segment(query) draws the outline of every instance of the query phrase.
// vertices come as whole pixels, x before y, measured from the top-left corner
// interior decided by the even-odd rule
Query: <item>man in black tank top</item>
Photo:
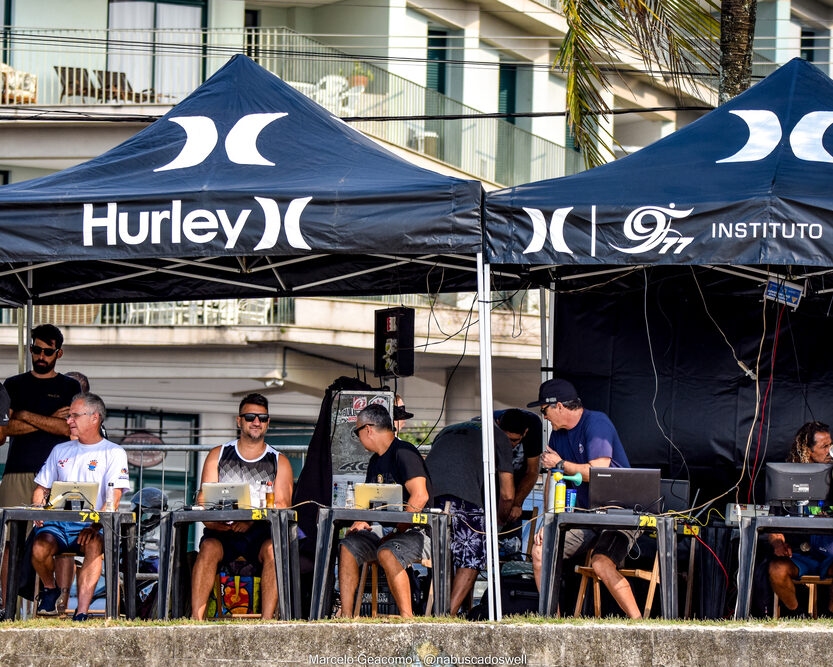
[[[203,466],[201,484],[213,482],[241,482],[259,488],[261,482],[272,481],[275,508],[287,508],[291,503],[293,476],[289,460],[264,442],[269,419],[267,398],[259,394],[249,394],[240,403],[237,424],[241,437],[211,450]],[[233,561],[242,556],[250,563],[261,566],[261,602],[263,619],[274,618],[278,600],[277,583],[273,549],[268,522],[239,521],[235,522],[207,522],[192,576],[192,617],[202,621],[219,564]],[[203,504],[203,495],[201,490],[196,501]]]

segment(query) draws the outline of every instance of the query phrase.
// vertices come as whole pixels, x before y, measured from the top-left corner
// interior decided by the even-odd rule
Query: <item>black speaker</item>
[[[415,312],[413,308],[398,307],[375,311],[374,348],[374,375],[378,377],[402,377],[414,375],[414,330]]]

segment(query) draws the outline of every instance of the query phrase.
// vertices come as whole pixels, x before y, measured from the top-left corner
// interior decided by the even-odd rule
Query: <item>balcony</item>
[[[243,52],[339,117],[468,116],[481,112],[385,70],[285,28],[166,31],[43,30],[7,28],[3,29],[3,63],[17,71],[37,76],[37,94],[27,99],[38,107],[61,106],[143,108],[143,113],[153,112],[153,106],[162,106],[160,112],[182,100],[234,54]],[[351,125],[373,137],[444,163],[478,179],[505,186],[572,174],[580,169],[580,155],[497,118],[466,118],[454,120],[391,120],[351,121]],[[0,102],[24,108],[21,99],[10,96]]]
[[[262,327],[299,324],[296,318],[296,297],[188,301],[55,305],[34,305],[33,320],[34,324],[49,323],[64,326],[82,326],[105,327],[122,326],[155,327],[208,327],[215,326],[238,327]],[[471,294],[444,294],[438,296],[418,295],[369,296],[345,299],[304,299],[309,302],[334,302],[345,301],[375,304],[379,307],[402,306],[430,308],[433,303],[443,308],[467,312],[471,309]],[[523,292],[508,294],[496,292],[492,295],[496,311],[534,315],[538,313],[537,294],[528,299]],[[21,308],[0,308],[0,326],[17,325]]]

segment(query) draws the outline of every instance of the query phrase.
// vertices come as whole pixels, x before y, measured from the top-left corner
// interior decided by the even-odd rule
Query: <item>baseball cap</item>
[[[393,416],[396,421],[406,420],[412,418],[414,415],[406,410],[404,405],[395,405],[394,408]]]
[[[527,404],[527,407],[534,407],[542,405],[551,405],[560,402],[562,403],[573,400],[578,399],[578,394],[573,384],[566,380],[558,378],[554,378],[541,384],[539,389],[538,400]]]

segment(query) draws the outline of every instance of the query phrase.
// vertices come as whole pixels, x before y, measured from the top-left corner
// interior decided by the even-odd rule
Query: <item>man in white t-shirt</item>
[[[123,490],[129,488],[128,465],[125,451],[114,443],[102,438],[100,430],[106,414],[104,403],[96,394],[82,393],[74,397],[67,420],[73,440],[56,445],[35,478],[36,487],[32,501],[35,506],[45,506],[54,482],[62,481],[83,482],[99,482],[99,489],[95,509],[100,511],[104,509],[108,483],[114,484],[114,506],[118,507]],[[78,604],[73,620],[85,622],[96,584],[101,576],[103,557],[103,541],[100,524],[92,523],[46,521],[36,523],[37,528],[32,551],[32,564],[44,586],[38,598],[37,614],[58,615],[56,605],[61,592],[56,583],[54,573],[54,555],[72,550],[84,555],[84,560],[78,579]]]

